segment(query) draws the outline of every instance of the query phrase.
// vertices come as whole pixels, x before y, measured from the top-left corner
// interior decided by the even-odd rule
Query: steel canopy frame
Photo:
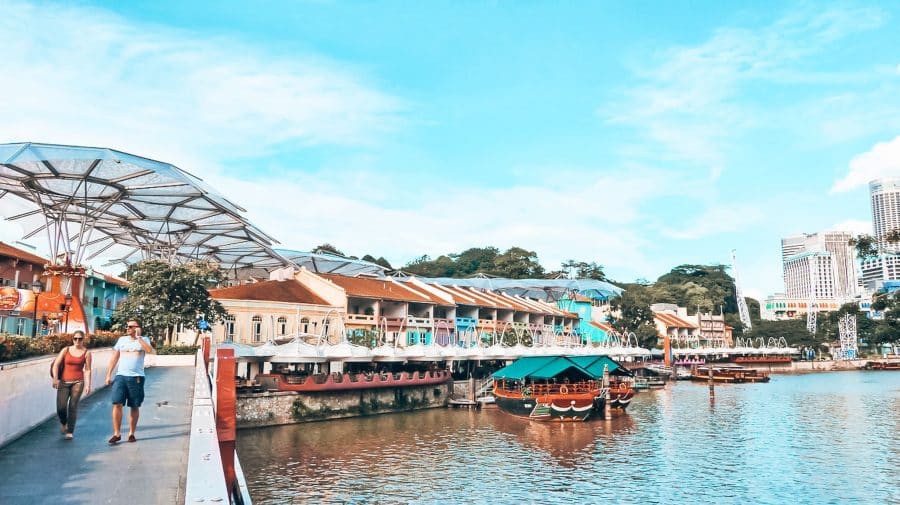
[[[330,273],[347,276],[368,275],[384,276],[387,269],[377,264],[362,260],[354,259],[327,253],[316,253],[282,249],[276,249],[276,252],[298,266],[302,266],[315,273]]]
[[[0,144],[0,199],[14,196],[30,204],[31,210],[6,218],[11,221],[32,222],[44,218],[23,237],[30,238],[42,232],[47,235],[52,262],[56,265],[78,266],[115,246],[125,246],[125,254],[113,261],[127,263],[146,258],[159,258],[172,262],[195,260],[213,260],[226,269],[253,267],[272,269],[291,264],[271,248],[277,242],[248,221],[243,215],[246,211],[217,193],[200,179],[173,165],[110,149],[33,143]]]

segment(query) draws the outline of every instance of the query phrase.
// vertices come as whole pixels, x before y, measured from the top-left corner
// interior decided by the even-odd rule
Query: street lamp
[[[38,301],[39,295],[42,290],[42,286],[40,282],[34,282],[31,287],[35,295],[34,300],[33,323],[33,333],[32,337],[36,339],[37,333],[37,319]]]
[[[65,316],[64,333],[67,333],[67,329],[69,316],[69,313],[71,310],[72,295],[68,292],[65,296]]]

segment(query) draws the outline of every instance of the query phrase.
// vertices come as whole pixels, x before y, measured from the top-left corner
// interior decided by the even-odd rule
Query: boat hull
[[[495,395],[495,403],[500,410],[515,416],[539,422],[583,422],[595,416],[598,412],[602,412],[605,400],[602,396],[594,396],[582,394],[576,395],[556,395],[541,397],[514,397]]]

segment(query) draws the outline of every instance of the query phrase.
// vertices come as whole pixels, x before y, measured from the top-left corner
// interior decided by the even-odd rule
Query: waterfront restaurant
[[[314,344],[321,338],[326,338],[331,343],[338,343],[341,337],[338,332],[346,312],[346,298],[342,290],[336,288],[330,283],[301,267],[295,273],[291,268],[273,272],[273,280],[263,281],[210,290],[211,297],[220,302],[229,314],[224,322],[213,326],[213,336],[217,342],[232,342],[242,344],[260,345],[268,341],[282,340],[298,336]]]

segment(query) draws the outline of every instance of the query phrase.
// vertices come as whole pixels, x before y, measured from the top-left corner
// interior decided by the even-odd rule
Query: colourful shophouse
[[[272,340],[300,337],[311,342],[323,338],[335,344],[343,337],[339,334],[346,312],[346,297],[343,290],[338,289],[331,283],[302,268],[287,275],[283,271],[275,279],[210,290],[211,297],[220,302],[229,314],[224,322],[213,326],[212,333],[217,342],[232,342],[246,344],[260,344]]]
[[[85,309],[88,332],[111,329],[112,323],[112,315],[117,307],[127,296],[129,283],[123,279],[93,271],[89,269],[86,273],[84,281],[82,298]]]

